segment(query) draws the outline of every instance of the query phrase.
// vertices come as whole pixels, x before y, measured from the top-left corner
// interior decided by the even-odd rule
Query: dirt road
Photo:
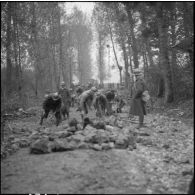
[[[38,155],[29,154],[29,148],[20,149],[16,153],[1,161],[1,193],[46,193],[81,194],[79,193],[90,194],[173,194],[181,194],[187,192],[189,183],[193,173],[193,128],[185,125],[182,123],[177,124],[175,120],[167,122],[168,118],[163,118],[159,116],[158,120],[153,120],[156,116],[148,115],[146,120],[148,127],[138,132],[140,135],[138,140],[136,149],[131,151],[127,149],[113,149],[106,151],[96,151],[89,149],[80,149],[72,151],[60,152]],[[22,121],[14,122],[12,125],[20,129],[25,126],[26,130],[35,128],[35,119],[28,118]]]

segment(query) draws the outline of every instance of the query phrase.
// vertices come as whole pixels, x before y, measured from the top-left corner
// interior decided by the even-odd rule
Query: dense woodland
[[[33,97],[42,97],[46,90],[55,91],[59,88],[60,83],[63,79],[69,88],[76,77],[80,84],[86,84],[92,77],[93,67],[91,53],[91,46],[95,38],[97,39],[97,61],[98,79],[101,85],[104,83],[104,78],[110,75],[106,71],[106,51],[108,48],[113,51],[115,64],[113,67],[117,68],[120,76],[120,84],[125,86],[128,91],[131,91],[133,84],[133,78],[132,73],[135,68],[142,68],[151,96],[159,97],[163,97],[166,103],[171,103],[179,99],[189,99],[193,97],[193,40],[194,36],[193,15],[194,2],[95,2],[92,18],[89,20],[84,13],[75,7],[72,13],[68,15],[64,6],[67,2],[62,3],[56,2],[1,2],[1,104],[6,108],[10,107],[15,108],[28,106],[28,102]],[[123,58],[121,63],[118,51]]]

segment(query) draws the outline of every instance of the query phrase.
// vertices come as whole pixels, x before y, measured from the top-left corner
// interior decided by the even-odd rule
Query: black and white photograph
[[[194,194],[194,1],[1,1],[1,194],[154,194]]]

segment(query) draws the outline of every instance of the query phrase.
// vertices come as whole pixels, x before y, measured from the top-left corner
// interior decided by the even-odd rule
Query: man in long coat
[[[146,116],[146,110],[145,103],[142,99],[142,95],[143,93],[146,89],[146,84],[143,78],[143,76],[141,72],[140,71],[136,71],[134,72],[136,79],[134,89],[133,97],[130,108],[129,114],[137,116],[139,116],[139,124],[137,128],[139,128],[143,127],[144,117],[145,114]]]

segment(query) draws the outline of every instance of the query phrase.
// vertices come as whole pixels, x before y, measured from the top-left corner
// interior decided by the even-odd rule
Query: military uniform
[[[143,78],[139,77],[141,76],[141,72],[137,71],[139,72],[135,72],[136,80],[134,87],[133,99],[132,100],[129,113],[130,115],[134,115],[139,116],[139,124],[137,128],[141,128],[143,126],[144,116],[145,115],[146,115],[146,104],[142,99],[142,95],[145,90],[147,90],[147,87],[145,82]]]

